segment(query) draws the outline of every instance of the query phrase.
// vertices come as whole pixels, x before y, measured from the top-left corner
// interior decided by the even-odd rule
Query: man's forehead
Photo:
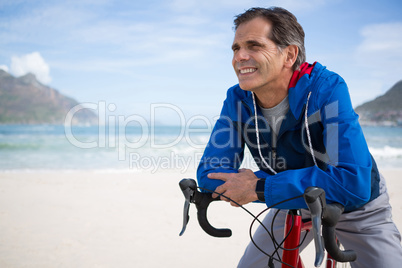
[[[258,17],[246,22],[240,24],[235,33],[234,42],[246,42],[249,40],[254,40],[258,41],[258,40],[262,41],[268,39],[272,27],[272,23],[264,18]]]

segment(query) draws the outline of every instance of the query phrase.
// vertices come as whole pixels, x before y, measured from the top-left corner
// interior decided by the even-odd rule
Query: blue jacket
[[[302,194],[307,187],[314,186],[324,188],[328,202],[337,202],[345,205],[345,211],[351,211],[378,197],[380,176],[374,160],[369,151],[361,128],[358,121],[358,116],[353,110],[347,86],[340,76],[328,70],[319,63],[312,65],[304,63],[299,71],[295,71],[290,82],[288,94],[289,110],[279,130],[276,147],[271,144],[271,132],[269,126],[258,107],[257,111],[261,153],[264,158],[277,173],[272,173],[263,163],[257,148],[256,132],[252,94],[236,85],[229,89],[220,117],[216,123],[197,170],[197,176],[200,187],[213,190],[224,182],[207,178],[207,174],[213,172],[224,172],[229,173],[238,172],[243,159],[245,146],[249,149],[259,169],[255,174],[263,181],[265,201],[268,207],[285,200]],[[307,208],[302,197],[276,206],[284,209]],[[311,136],[311,143],[317,165],[315,165],[307,137],[307,128]],[[307,120],[306,128],[305,111],[307,105]]]

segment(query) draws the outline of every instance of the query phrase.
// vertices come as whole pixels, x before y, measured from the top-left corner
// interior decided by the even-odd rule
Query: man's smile
[[[241,74],[253,73],[254,72],[258,69],[256,68],[247,68],[243,69],[240,69],[239,72]]]

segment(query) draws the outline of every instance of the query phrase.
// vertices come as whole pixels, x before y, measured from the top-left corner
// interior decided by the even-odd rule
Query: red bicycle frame
[[[301,210],[289,210],[286,218],[284,234],[286,237],[284,244],[284,248],[282,256],[282,268],[288,268],[292,267],[301,268],[305,268],[305,267],[299,253],[299,248],[300,244],[301,234],[304,231],[309,231],[312,227],[312,221],[303,222],[302,219]],[[326,264],[326,268],[335,268],[336,261],[332,259],[328,253]]]

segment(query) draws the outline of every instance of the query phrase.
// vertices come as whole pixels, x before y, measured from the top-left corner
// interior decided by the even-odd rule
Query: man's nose
[[[234,58],[236,62],[243,62],[249,60],[250,58],[249,54],[247,50],[243,48],[241,48],[235,53]]]

